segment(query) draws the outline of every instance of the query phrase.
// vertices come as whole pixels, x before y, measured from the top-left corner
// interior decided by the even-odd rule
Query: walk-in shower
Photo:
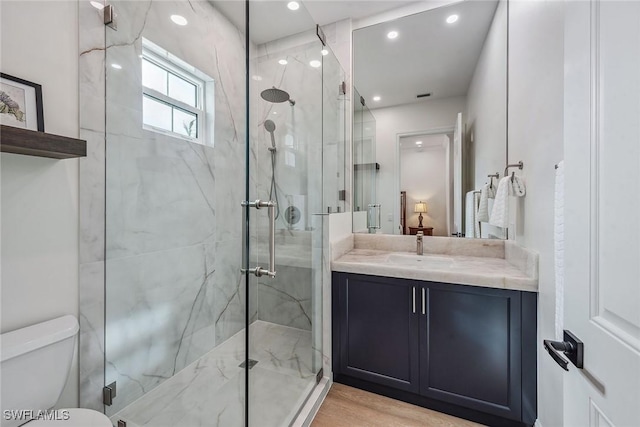
[[[245,18],[234,21],[239,3],[250,16],[266,19],[290,12],[283,2],[109,0],[117,18],[117,29],[103,26],[102,13],[86,2],[79,2],[82,88],[82,104],[105,108],[101,114],[88,107],[81,112],[82,134],[89,142],[91,167],[81,167],[82,182],[92,187],[80,193],[83,206],[89,206],[83,217],[81,241],[93,243],[81,261],[80,323],[81,406],[102,410],[117,424],[119,420],[142,427],[217,425],[226,427],[290,425],[323,374],[322,304],[323,250],[323,127],[337,109],[322,111],[324,88],[333,98],[343,76],[337,72],[324,75],[322,69],[309,66],[310,61],[336,60],[332,53],[322,57],[323,46],[316,34],[316,26],[302,6],[296,13],[291,26],[270,34],[245,28]],[[244,207],[254,200],[277,201],[283,215],[296,216],[294,225],[281,222],[271,235],[268,211]],[[276,278],[243,274],[250,268],[268,266],[274,241]],[[105,386],[118,391],[108,405],[102,401]],[[171,24],[170,16],[179,15],[189,24],[179,27]]]

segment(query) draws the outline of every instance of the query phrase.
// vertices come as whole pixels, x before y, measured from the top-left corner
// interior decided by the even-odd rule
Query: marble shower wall
[[[206,1],[112,1],[117,13],[117,32],[102,25],[100,13],[83,0],[80,5],[81,128],[89,143],[89,155],[81,165],[81,267],[81,406],[102,410],[101,387],[117,380],[118,394],[113,406],[106,407],[108,415],[116,412],[244,328],[244,283],[240,274],[242,238],[241,202],[244,193],[245,111],[245,36]],[[213,78],[215,107],[211,129],[203,145],[142,129],[142,97],[141,68],[142,38],[148,39]],[[186,17],[190,25],[180,28],[168,19],[173,13]],[[106,348],[106,370],[102,358]]]
[[[309,64],[314,60],[322,61],[321,44],[315,34],[315,28],[304,33],[259,45],[252,63],[252,111],[252,172],[256,178],[255,196],[260,199],[269,199],[272,173],[271,137],[264,127],[265,120],[272,120],[275,124],[274,138],[276,143],[275,170],[280,216],[277,221],[276,257],[278,274],[275,279],[261,278],[257,284],[257,297],[258,319],[310,331],[314,325],[312,291],[314,287],[314,270],[318,268],[313,261],[313,236],[322,232],[321,223],[314,218],[323,211],[322,194],[323,183],[322,152],[322,67],[314,67]],[[268,219],[266,215],[256,215],[254,255],[258,264],[266,265],[268,254],[267,240]],[[276,87],[286,91],[295,102],[293,106],[287,102],[278,104],[268,102],[260,97],[261,90]],[[295,206],[300,212],[300,221],[290,225],[286,219],[288,206]],[[288,62],[284,66],[278,62],[283,59]]]

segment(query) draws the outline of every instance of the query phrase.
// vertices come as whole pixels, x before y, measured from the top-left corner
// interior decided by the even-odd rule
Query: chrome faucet
[[[416,253],[418,255],[423,255],[423,233],[422,231],[418,231],[416,237],[417,246]]]

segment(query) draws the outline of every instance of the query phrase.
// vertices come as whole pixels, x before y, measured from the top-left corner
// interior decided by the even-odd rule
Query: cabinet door
[[[521,419],[521,307],[520,292],[514,291],[445,284],[430,284],[425,286],[427,309],[420,322],[420,394],[432,398],[512,419]]]
[[[417,393],[419,389],[418,293],[419,289],[410,282],[394,279],[360,275],[342,274],[334,284],[334,292],[337,292],[337,317],[339,325],[339,353],[338,372],[347,375],[383,385]]]

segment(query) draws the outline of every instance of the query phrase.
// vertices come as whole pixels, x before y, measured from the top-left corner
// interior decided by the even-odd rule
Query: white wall
[[[393,220],[389,221],[389,214],[393,215],[400,194],[396,194],[397,164],[396,152],[397,138],[398,134],[426,131],[442,128],[450,128],[454,126],[457,114],[465,110],[466,98],[462,97],[429,100],[408,104],[371,110],[376,120],[376,158],[380,166],[377,176],[378,181],[377,194],[378,201],[382,206],[382,226],[381,233],[394,234]]]
[[[554,164],[563,158],[563,77],[564,73],[563,30],[564,11],[562,2],[552,1],[511,1],[510,5],[509,94],[509,163],[524,161],[524,169],[520,172],[526,179],[527,195],[518,201],[516,240],[520,244],[540,253],[538,316],[538,416],[542,426],[547,427],[563,425],[562,377],[564,373],[541,347],[542,339],[554,336],[555,295],[553,249]]]
[[[467,182],[472,189],[479,189],[488,180],[486,175],[498,172],[503,174],[506,148],[506,141],[507,117],[506,113],[507,85],[507,6],[506,1],[501,1],[498,6],[474,73],[467,95],[467,104],[466,119],[467,126],[465,139],[473,148],[474,161],[472,175]]]
[[[419,222],[419,214],[413,212],[415,203],[422,200],[427,203],[427,213],[423,215],[423,227],[434,227],[433,236],[447,236],[447,220],[446,165],[446,146],[450,143],[446,134],[428,137],[422,138],[425,147],[420,152],[415,148],[403,148],[400,152],[400,191],[406,191],[407,197],[407,226],[417,227]],[[426,147],[434,140],[438,140],[438,145]]]
[[[78,159],[55,160],[2,153],[1,158],[1,247],[2,251],[1,326],[2,332],[11,330],[66,314],[78,315]],[[45,127],[46,132],[78,138],[78,24],[77,1],[1,1],[0,5],[1,47],[0,69],[5,73],[41,84],[43,88]],[[58,407],[78,406],[78,364],[74,359],[72,372]]]

